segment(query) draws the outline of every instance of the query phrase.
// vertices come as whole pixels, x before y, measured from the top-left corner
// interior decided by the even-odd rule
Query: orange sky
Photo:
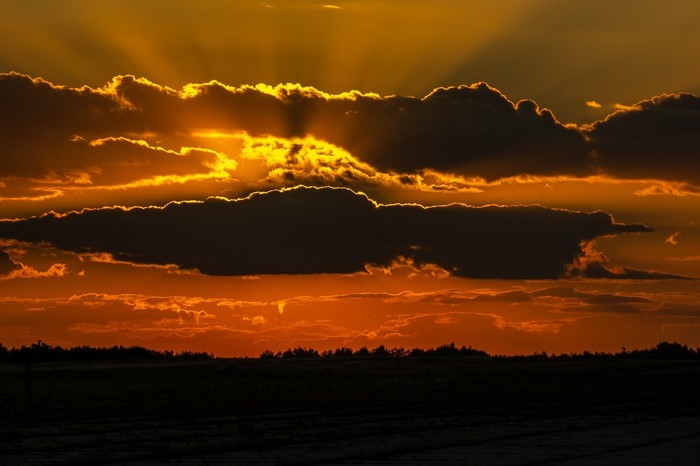
[[[14,347],[40,340],[59,345],[139,345],[160,349],[211,351],[222,356],[259,355],[264,349],[399,346],[471,345],[492,353],[561,352],[646,347],[665,340],[700,346],[700,106],[695,29],[700,12],[697,1],[634,2],[634,8],[577,1],[469,2],[311,2],[124,2],[99,8],[87,1],[50,2],[8,2],[0,22],[0,319],[0,343]]]

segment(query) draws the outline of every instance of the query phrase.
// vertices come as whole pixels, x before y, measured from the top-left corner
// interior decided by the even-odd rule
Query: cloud
[[[195,135],[211,131],[225,137],[240,134],[253,138],[315,139],[346,151],[353,159],[335,158],[350,175],[357,173],[361,177],[419,175],[424,172],[460,175],[468,179],[495,180],[520,176],[562,176],[583,177],[604,173],[618,178],[663,180],[687,185],[687,192],[700,183],[698,159],[700,116],[700,98],[689,94],[663,95],[641,102],[585,127],[562,125],[550,111],[529,100],[514,102],[485,82],[437,89],[422,98],[380,95],[355,91],[333,94],[296,84],[228,86],[215,81],[187,85],[178,91],[134,76],[118,76],[101,88],[68,88],[16,73],[0,74],[1,121],[0,181],[20,177],[33,180],[46,189],[60,184],[77,186],[133,183],[146,178],[186,182],[189,176],[229,177],[235,168],[236,150],[227,146],[225,151]],[[267,179],[282,184],[292,175],[321,185],[330,174],[278,162]],[[331,163],[335,175],[346,173]]]
[[[284,9],[320,9],[339,10],[343,8],[339,5],[331,4],[304,3],[295,2],[291,3],[290,2],[282,3],[273,3],[261,2],[260,6],[267,9],[279,8]]]
[[[599,294],[591,296],[584,299],[584,301],[591,304],[602,305],[616,305],[632,303],[647,303],[651,301],[647,298],[634,296],[628,296],[613,294]]]
[[[578,132],[560,124],[549,111],[528,100],[513,103],[497,90],[483,82],[471,85],[437,89],[421,99],[393,96],[382,98],[366,95],[355,95],[353,99],[331,99],[322,104],[318,99],[301,98],[291,102],[290,110],[301,118],[298,128],[346,149],[364,161],[380,169],[411,173],[423,169],[455,172],[489,180],[522,174],[551,175],[567,173],[584,174],[586,165],[584,139]]]
[[[667,237],[664,242],[668,244],[675,245],[679,244],[678,243],[678,237],[681,233],[681,231],[677,231]]]
[[[22,264],[18,263],[11,259],[10,255],[4,251],[0,251],[0,275],[8,275],[22,268]]]
[[[570,287],[554,287],[535,291],[530,293],[533,297],[540,298],[559,298],[565,300],[569,300],[574,303],[583,303],[595,305],[612,305],[636,303],[647,303],[652,302],[646,297],[594,292],[582,292]]]
[[[585,104],[587,107],[599,109],[602,108],[602,105],[598,102],[594,100],[589,100],[591,101],[586,101]]]
[[[498,90],[484,83],[436,89],[423,98],[391,96],[386,97],[354,91],[333,95],[308,87],[294,85],[229,87],[217,82],[189,86],[178,92],[128,77],[117,77],[110,88],[128,108],[137,108],[152,121],[163,121],[163,111],[179,116],[179,124],[194,127],[245,131],[252,136],[272,135],[286,138],[311,136],[340,147],[379,170],[412,173],[425,168],[492,180],[520,175],[551,176],[557,175],[588,176],[602,171],[624,179],[654,179],[699,182],[677,167],[693,166],[698,145],[698,97],[688,94],[663,95],[637,104],[584,128],[561,125],[549,110],[543,109],[531,100],[511,101]],[[656,170],[631,158],[639,148],[662,169]],[[672,160],[664,158],[670,151]]]
[[[492,302],[495,303],[524,304],[528,303],[553,306],[558,309],[586,306],[586,310],[593,310],[597,305],[648,304],[653,302],[649,299],[641,296],[580,291],[570,287],[554,287],[531,291],[516,290],[497,292],[483,290],[467,291],[460,289],[450,289],[427,292],[403,292],[395,294],[387,293],[361,293],[323,297],[326,300],[361,299],[368,299],[381,300],[387,303],[445,305],[450,306]]]
[[[672,261],[687,262],[691,262],[700,261],[700,256],[686,256],[682,257],[670,257],[665,260]]]
[[[684,317],[698,319],[700,318],[700,308],[697,304],[693,305],[675,305],[667,305],[654,312],[663,316]]]
[[[33,267],[21,264],[21,268],[10,273],[9,278],[34,278],[57,277],[63,277],[68,274],[68,269],[65,264],[57,263],[52,265],[44,271],[38,270]]]
[[[635,192],[634,194],[640,196],[647,196],[670,195],[679,197],[694,196],[700,196],[700,186],[694,185],[688,183],[674,182],[665,182],[655,182],[650,184],[646,187]]]
[[[318,186],[344,186],[356,189],[369,189],[381,187],[396,188],[404,190],[468,192],[481,192],[481,190],[462,177],[428,171],[412,174],[399,174],[391,172],[382,172],[361,161],[345,150],[331,144],[309,137],[302,138],[256,137],[240,135],[242,146],[240,155],[241,159],[239,177],[246,177],[246,172],[261,173],[261,178],[251,177],[253,182],[259,185],[275,187],[295,186],[300,184]]]
[[[594,241],[590,241],[582,245],[582,251],[574,260],[567,270],[568,277],[581,277],[611,279],[663,280],[671,279],[688,280],[693,280],[697,278],[654,271],[646,271],[625,267],[621,267],[614,265],[606,255],[594,249]]]
[[[525,100],[514,104],[498,91],[484,83],[464,86],[437,89],[422,99],[396,96],[380,97],[374,94],[354,92],[331,96],[315,89],[292,85],[269,87],[249,87],[231,88],[218,83],[190,86],[188,106],[210,110],[227,117],[208,124],[246,131],[253,136],[269,134],[284,137],[302,137],[310,135],[346,149],[361,160],[381,170],[412,172],[422,169],[458,171],[490,179],[521,174],[539,174],[584,173],[585,149],[583,137],[576,131],[559,124],[548,110],[540,109],[534,102]],[[131,79],[127,87],[137,84]],[[119,88],[128,82],[121,80]]]
[[[625,111],[633,110],[636,108],[632,105],[627,105],[619,103],[615,103],[613,106],[616,110],[620,110]]]
[[[644,304],[653,302],[649,299],[641,296],[616,294],[596,292],[583,292],[570,287],[555,287],[535,291],[530,293],[533,297],[540,298],[557,298],[571,305],[575,305],[579,310],[584,308],[589,311],[599,309],[604,312],[617,306],[636,304]]]
[[[474,301],[489,302],[508,302],[512,303],[519,302],[525,302],[532,301],[532,297],[530,293],[519,291],[510,291],[501,293],[493,294],[480,294],[471,299]]]
[[[658,179],[700,184],[700,97],[682,93],[657,96],[616,112],[604,119],[593,124],[588,133],[597,156],[596,165],[605,172],[614,176],[623,178]]]
[[[213,197],[203,202],[174,202],[163,207],[113,208],[90,209],[66,214],[51,213],[22,220],[0,222],[0,236],[32,242],[46,241],[59,248],[79,252],[111,253],[116,260],[166,265],[171,264],[213,275],[352,273],[365,271],[367,264],[388,268],[400,257],[411,261],[415,267],[434,264],[457,276],[480,278],[558,278],[584,253],[583,245],[602,235],[650,231],[646,226],[618,224],[605,212],[584,213],[530,206],[505,207],[499,206],[471,207],[462,204],[428,207],[412,204],[378,205],[364,195],[342,188],[316,188],[299,187],[254,194],[234,201]]]
[[[553,297],[562,298],[584,298],[589,296],[589,294],[582,292],[570,287],[554,287],[540,290],[533,292],[533,296]]]
[[[27,344],[37,340],[72,342],[71,345],[85,344],[102,345],[127,344],[142,344],[146,340],[163,335],[177,335],[184,337],[220,327],[241,331],[252,324],[243,322],[240,316],[219,319],[209,312],[216,306],[216,300],[208,301],[202,298],[179,296],[157,297],[134,294],[81,293],[63,297],[33,298],[0,297],[0,324],[5,330],[3,343],[12,345]],[[259,314],[261,309],[254,309]]]
[[[4,280],[24,278],[64,277],[69,271],[65,264],[59,263],[53,264],[43,271],[39,270],[35,268],[13,260],[7,252],[0,250],[0,280]]]
[[[654,271],[644,271],[626,267],[606,267],[600,262],[593,262],[587,264],[581,272],[582,275],[591,278],[620,279],[655,280],[677,279],[682,280],[692,280],[696,278]]]
[[[87,88],[74,89],[57,86],[43,80],[12,73],[0,75],[0,95],[3,105],[0,109],[0,138],[3,142],[0,151],[0,197],[7,199],[36,199],[72,187],[85,188],[182,182],[195,178],[228,176],[228,171],[235,170],[235,163],[220,153],[209,149],[180,146],[174,149],[167,149],[140,139],[139,135],[149,135],[137,117],[133,123],[124,121],[138,114],[138,108],[123,99],[113,86],[98,90]]]
[[[99,138],[88,141],[82,138],[70,138],[63,136],[33,134],[25,141],[13,141],[15,145],[4,146],[8,151],[5,157],[0,157],[0,169],[4,177],[26,178],[34,189],[44,189],[74,187],[86,188],[90,187],[121,186],[138,183],[149,184],[164,184],[170,182],[186,181],[188,178],[226,176],[225,170],[235,170],[235,164],[213,150],[183,147],[176,151],[154,146],[143,140],[135,140],[124,137],[111,137]]]
[[[609,304],[604,303],[600,304],[574,307],[568,309],[569,311],[584,312],[607,313],[625,314],[640,313],[639,309],[631,305],[622,303],[621,304],[611,303]]]

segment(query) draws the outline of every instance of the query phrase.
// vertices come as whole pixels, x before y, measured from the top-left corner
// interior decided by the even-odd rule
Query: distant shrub
[[[261,359],[273,359],[281,357],[281,353],[275,353],[268,349],[264,351],[263,351],[259,357]]]
[[[317,350],[309,348],[298,347],[293,349],[288,349],[281,354],[281,357],[286,359],[293,358],[302,358],[306,359],[313,358],[318,358],[321,356]]]
[[[675,342],[671,343],[667,342],[661,342],[653,348],[644,350],[636,350],[624,353],[626,357],[637,358],[670,359],[681,359],[698,358],[700,354],[697,350],[693,350],[684,345]]]
[[[321,358],[348,358],[353,356],[353,349],[345,347],[341,347],[334,350],[326,350],[321,353]]]
[[[381,345],[370,351],[370,354],[374,357],[379,357],[383,358],[390,357],[391,353],[383,346],[385,345]]]
[[[441,345],[434,349],[430,349],[426,351],[427,355],[443,357],[477,356],[482,357],[489,357],[488,353],[483,351],[474,349],[470,346],[468,347],[462,346],[461,348],[457,348],[453,341],[448,345]]]
[[[400,348],[393,348],[389,350],[390,355],[395,358],[401,358],[405,357],[409,354],[408,353],[403,347],[398,347]]]

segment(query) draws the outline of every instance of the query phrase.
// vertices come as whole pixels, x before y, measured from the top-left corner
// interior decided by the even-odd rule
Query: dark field
[[[116,464],[120,463],[157,464],[546,464],[700,464],[700,361],[696,359],[639,359],[597,358],[562,360],[541,358],[471,358],[236,359],[189,362],[49,362],[32,364],[31,395],[26,393],[24,364],[0,363],[0,464]]]

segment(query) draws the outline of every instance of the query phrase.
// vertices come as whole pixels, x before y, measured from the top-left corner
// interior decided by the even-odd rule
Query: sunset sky
[[[546,0],[500,1],[444,0],[365,1],[129,0],[108,3],[82,0],[0,0],[0,342],[12,348],[41,340],[54,345],[138,345],[158,349],[209,351],[221,356],[258,356],[264,349],[363,347],[429,347],[452,342],[499,354],[618,350],[652,346],[663,340],[700,347],[700,33],[700,2],[693,0],[650,1]]]

